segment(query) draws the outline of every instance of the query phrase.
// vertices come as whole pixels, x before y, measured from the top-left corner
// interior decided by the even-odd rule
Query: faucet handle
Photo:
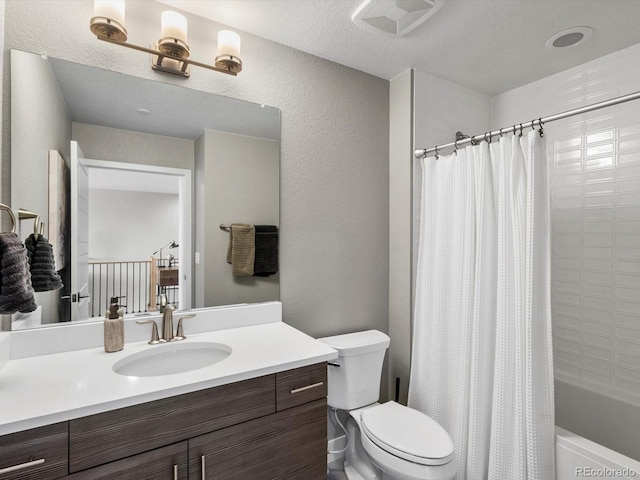
[[[147,344],[154,345],[161,343],[165,343],[165,340],[159,338],[157,325],[155,321],[153,320],[147,319],[149,320],[137,320],[136,323],[141,324],[152,324],[152,333],[151,340]]]
[[[182,322],[184,319],[188,319],[192,318],[196,316],[196,314],[188,314],[190,315],[185,315],[180,318],[178,322],[177,328],[176,335],[173,340],[183,340],[187,338],[184,334],[184,332]]]

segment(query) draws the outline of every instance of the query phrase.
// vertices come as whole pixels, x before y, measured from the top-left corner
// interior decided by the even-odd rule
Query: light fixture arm
[[[226,68],[223,68],[202,63],[191,59],[174,57],[164,54],[157,50],[140,46],[133,44],[116,40],[106,37],[97,36],[96,39],[106,42],[122,46],[150,54],[157,58],[158,60],[154,62],[153,67],[162,67],[162,60],[165,58],[173,60],[182,64],[181,71],[186,73],[186,69],[187,65],[193,65],[233,76],[237,76],[240,70],[231,69],[230,67]],[[230,57],[229,59],[239,63],[241,68],[242,63],[239,58],[230,56],[222,56],[225,57]],[[171,73],[175,73],[175,69],[171,69]],[[156,68],[160,70],[168,71],[161,68]],[[188,77],[188,74],[183,75]]]

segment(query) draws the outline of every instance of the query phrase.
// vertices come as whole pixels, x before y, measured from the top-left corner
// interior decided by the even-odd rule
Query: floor
[[[330,470],[327,477],[327,480],[347,480],[347,478],[343,470]]]

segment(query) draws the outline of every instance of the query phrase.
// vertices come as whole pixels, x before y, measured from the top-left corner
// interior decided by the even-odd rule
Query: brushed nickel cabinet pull
[[[205,455],[202,455],[201,458],[201,480],[206,480],[206,467],[205,462],[206,464]]]
[[[0,469],[0,474],[3,474],[13,472],[27,468],[45,463],[45,459],[43,458],[12,466]]]
[[[320,382],[291,390],[291,394],[299,393],[310,389],[322,386],[325,382]]]
[[[174,464],[173,468],[174,480],[179,480],[178,475],[178,465],[176,464]]]

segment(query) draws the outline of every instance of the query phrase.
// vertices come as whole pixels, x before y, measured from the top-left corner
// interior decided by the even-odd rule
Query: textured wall
[[[390,81],[390,141],[389,164],[390,185],[389,196],[390,226],[389,317],[389,330],[392,334],[389,350],[389,390],[391,397],[395,399],[396,378],[399,378],[398,391],[398,400],[406,405],[410,367],[411,335],[411,265],[412,221],[411,217],[412,181],[413,95],[413,70],[408,70]]]
[[[190,140],[105,127],[74,122],[72,126],[72,137],[80,146],[86,158],[91,159],[130,163],[145,165],[155,165],[163,167],[175,168],[192,169],[194,162],[194,142]]]
[[[475,135],[487,131],[490,125],[491,105],[489,97],[449,81],[434,76],[417,69],[414,73],[413,92],[414,148],[428,148],[440,144],[450,143],[455,140],[456,131],[461,131],[469,135]],[[405,175],[413,175],[412,182],[413,186],[412,197],[412,212],[403,213],[408,217],[405,222],[411,222],[412,228],[412,281],[414,277],[418,251],[421,183],[422,179],[420,161],[413,158],[413,147],[410,156],[413,163],[413,169]],[[395,328],[403,330],[405,339],[411,327],[409,319],[404,319],[402,327],[399,322],[394,323]],[[410,365],[410,352],[403,352],[402,365]],[[402,393],[406,395],[406,381]],[[415,288],[415,280],[410,284]],[[406,244],[404,250],[409,248]]]
[[[236,79],[194,67],[190,80],[152,72],[145,54],[99,42],[92,37],[88,25],[93,6],[90,1],[9,1],[5,2],[5,48],[16,48],[33,52],[45,51],[51,56],[147,78],[279,107],[282,111],[281,189],[281,292],[285,321],[312,335],[324,335],[369,328],[388,329],[388,82],[366,74],[242,32],[244,70]],[[127,2],[127,26],[131,42],[146,45],[158,37],[160,12],[166,7],[151,1]],[[194,58],[206,61],[211,55],[220,25],[189,14],[189,38]],[[8,145],[3,143],[3,174],[6,169]],[[5,89],[3,100],[3,116],[9,107]],[[2,199],[8,185],[3,184]]]
[[[545,125],[550,168],[552,235],[552,298],[556,393],[556,420],[559,425],[640,460],[640,446],[637,442],[640,416],[640,100]],[[640,44],[500,95],[493,99],[493,128],[557,113],[640,90]]]
[[[11,151],[12,160],[11,181],[20,187],[12,190],[10,204],[14,210],[24,208],[39,213],[47,231],[49,227],[48,166],[48,150],[53,149],[58,151],[69,165],[69,143],[71,139],[72,127],[63,99],[59,93],[56,81],[46,62],[42,62],[39,56],[16,52],[12,61],[14,79],[12,93],[12,103],[14,107],[14,116],[12,123],[12,134],[18,138],[24,138],[28,141],[15,142]],[[33,174],[34,168],[44,173],[38,175]]]
[[[29,140],[16,143],[11,151],[11,158],[5,156],[5,163],[14,165],[13,169],[3,167],[3,182],[5,177],[5,172],[11,172],[11,181],[20,186],[11,192],[10,199],[4,201],[14,209],[23,208],[39,213],[45,225],[45,232],[49,232],[48,171],[48,149],[55,149],[60,153],[68,164],[72,126],[63,101],[54,78],[46,62],[42,62],[39,56],[16,52],[10,62],[15,79],[11,97],[15,109],[12,121],[12,135]],[[36,292],[36,302],[42,306],[42,323],[57,323],[60,317],[59,306],[60,291]],[[19,222],[18,232],[24,241],[33,228],[32,221]],[[41,175],[33,175],[33,168],[39,169],[45,173]],[[64,283],[69,284],[66,280],[65,273],[62,273]]]

